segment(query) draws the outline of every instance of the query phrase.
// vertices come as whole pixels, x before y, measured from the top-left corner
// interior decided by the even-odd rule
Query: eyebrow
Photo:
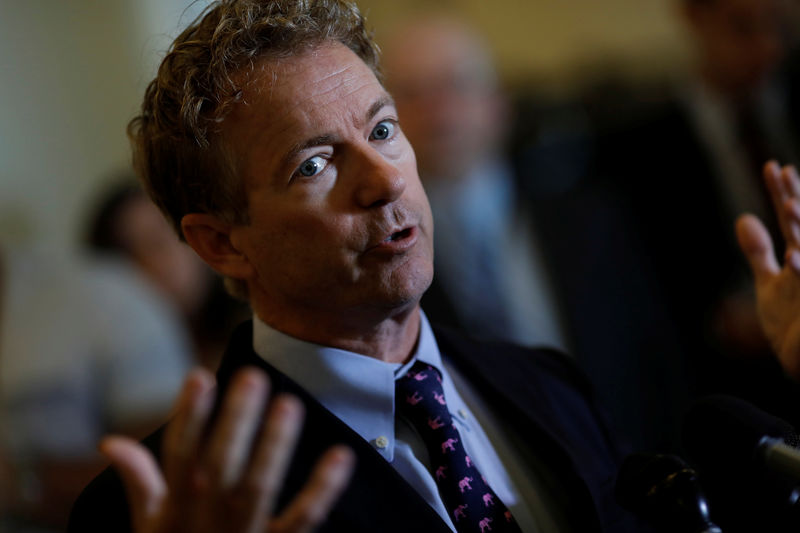
[[[296,144],[292,146],[283,159],[284,164],[287,165],[301,152],[309,148],[329,144],[335,143],[335,136],[331,134],[325,134],[316,136]],[[375,101],[369,108],[365,116],[364,123],[368,123],[385,107],[395,105],[392,97],[387,94]]]

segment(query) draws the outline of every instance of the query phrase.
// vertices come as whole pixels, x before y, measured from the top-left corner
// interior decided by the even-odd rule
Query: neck
[[[304,314],[296,320],[284,313],[277,313],[254,307],[254,311],[258,318],[271,327],[293,337],[309,342],[362,354],[385,362],[400,363],[407,361],[411,356],[416,346],[420,330],[420,308],[417,302],[405,309],[398,310],[389,314],[384,314],[376,317],[360,313],[343,313],[312,318]]]

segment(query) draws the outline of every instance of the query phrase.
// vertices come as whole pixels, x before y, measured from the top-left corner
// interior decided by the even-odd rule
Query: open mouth
[[[411,235],[411,228],[407,228],[394,233],[387,238],[384,242],[392,242],[404,239]]]

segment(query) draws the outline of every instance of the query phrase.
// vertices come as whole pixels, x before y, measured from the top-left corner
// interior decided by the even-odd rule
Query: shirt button
[[[389,445],[389,441],[387,437],[383,436],[378,436],[380,437],[376,438],[375,443],[376,447],[380,449],[384,449]]]
[[[463,409],[459,409],[458,411],[458,415],[463,419],[465,420],[468,419],[468,415],[467,411]]]

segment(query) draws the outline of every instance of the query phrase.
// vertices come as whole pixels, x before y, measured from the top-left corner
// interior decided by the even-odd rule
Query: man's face
[[[504,127],[504,103],[496,87],[488,53],[477,39],[454,22],[433,20],[406,28],[387,46],[383,62],[387,78],[387,85],[395,97],[405,131],[414,147],[424,179],[459,179],[499,146]]]
[[[413,150],[400,129],[393,101],[366,64],[344,45],[329,43],[288,59],[259,61],[244,90],[244,100],[225,121],[223,136],[233,151],[247,191],[250,224],[233,228],[231,242],[246,255],[254,271],[249,282],[251,304],[264,321],[290,314],[312,317],[317,313],[374,312],[414,307],[432,279],[432,215],[418,176]]]
[[[692,24],[699,41],[706,69],[720,87],[732,93],[746,92],[756,87],[765,80],[780,61],[786,45],[785,21],[787,14],[783,0],[716,0],[696,7],[692,15]]]

